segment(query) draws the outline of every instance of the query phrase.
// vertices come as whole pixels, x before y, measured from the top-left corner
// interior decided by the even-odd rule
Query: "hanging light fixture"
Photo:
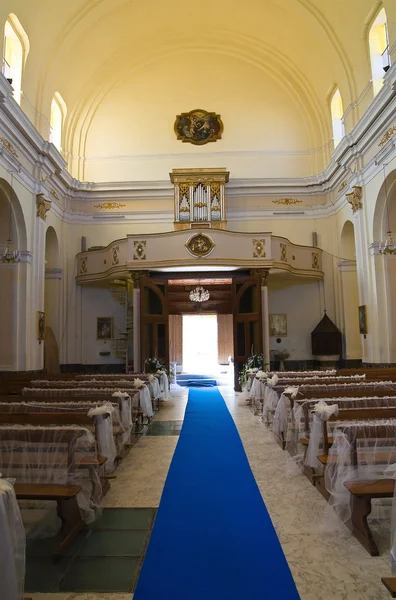
[[[191,301],[199,304],[208,300],[209,300],[210,296],[210,295],[209,291],[204,289],[201,285],[198,285],[197,287],[190,292],[189,297]]]
[[[387,213],[387,217],[388,227],[387,236],[385,240],[380,241],[379,246],[379,250],[380,254],[385,255],[396,255],[396,244],[393,239],[392,232],[390,227],[389,214],[389,210],[387,192],[386,178],[385,169],[385,164],[384,167],[384,178],[385,200],[385,205]]]
[[[13,183],[13,173],[11,170],[11,184],[10,207],[9,232],[8,238],[4,252],[1,257],[2,262],[7,264],[20,263],[20,254],[18,250],[11,250],[11,238],[12,216],[12,207]]]

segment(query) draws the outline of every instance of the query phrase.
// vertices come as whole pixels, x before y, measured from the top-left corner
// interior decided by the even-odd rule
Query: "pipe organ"
[[[229,180],[229,172],[224,168],[217,169],[174,169],[170,175],[171,180],[174,185],[174,195],[175,229],[193,227],[195,223],[199,226],[205,226],[219,228],[224,228],[226,223],[225,214],[225,185]]]

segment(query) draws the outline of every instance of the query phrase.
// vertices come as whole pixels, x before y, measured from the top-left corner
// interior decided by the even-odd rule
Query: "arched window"
[[[384,8],[380,10],[369,31],[369,45],[371,65],[372,75],[372,79],[374,96],[376,96],[382,87],[383,83],[383,78],[390,65],[389,43],[387,21],[385,9]]]
[[[23,69],[29,50],[29,40],[23,28],[15,15],[10,14],[5,23],[3,53],[3,64],[2,71],[5,76],[13,87],[15,100],[20,104],[22,87],[22,77]]]
[[[50,122],[50,142],[52,142],[59,151],[61,151],[64,120],[65,120],[67,109],[66,105],[60,94],[56,92],[53,97],[51,105]]]
[[[337,88],[332,97],[330,106],[331,110],[332,122],[334,145],[334,149],[336,147],[344,136],[345,135],[345,131],[343,119],[343,105],[341,95],[339,89]]]

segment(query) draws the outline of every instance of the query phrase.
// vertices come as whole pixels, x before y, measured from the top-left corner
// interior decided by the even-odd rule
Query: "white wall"
[[[116,356],[111,340],[97,340],[96,331],[97,317],[113,317],[113,337],[122,337],[119,332],[121,331],[125,332],[125,307],[113,299],[110,289],[104,287],[86,286],[81,286],[81,321],[80,325],[81,329],[81,362],[83,365],[92,364],[117,364],[125,362]],[[112,353],[108,356],[100,356],[100,351],[109,351]]]
[[[311,333],[323,316],[320,300],[320,282],[301,280],[297,277],[292,280],[282,281],[271,280],[268,285],[269,303],[269,314],[287,314],[287,337],[282,337],[282,342],[278,344],[275,337],[270,337],[270,350],[287,350],[289,354],[289,360],[313,360],[311,349]]]

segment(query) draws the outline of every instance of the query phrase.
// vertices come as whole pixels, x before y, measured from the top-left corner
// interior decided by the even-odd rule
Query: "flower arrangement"
[[[151,358],[147,358],[144,363],[144,372],[151,374],[157,374],[166,373],[169,379],[173,379],[171,378],[175,376],[173,372],[169,365],[167,365],[162,361],[155,357]]]
[[[240,372],[238,380],[242,389],[245,386],[248,380],[249,373],[252,372],[265,371],[265,367],[270,366],[264,362],[264,356],[261,354],[256,354],[252,352],[252,354],[247,361],[243,366]]]

